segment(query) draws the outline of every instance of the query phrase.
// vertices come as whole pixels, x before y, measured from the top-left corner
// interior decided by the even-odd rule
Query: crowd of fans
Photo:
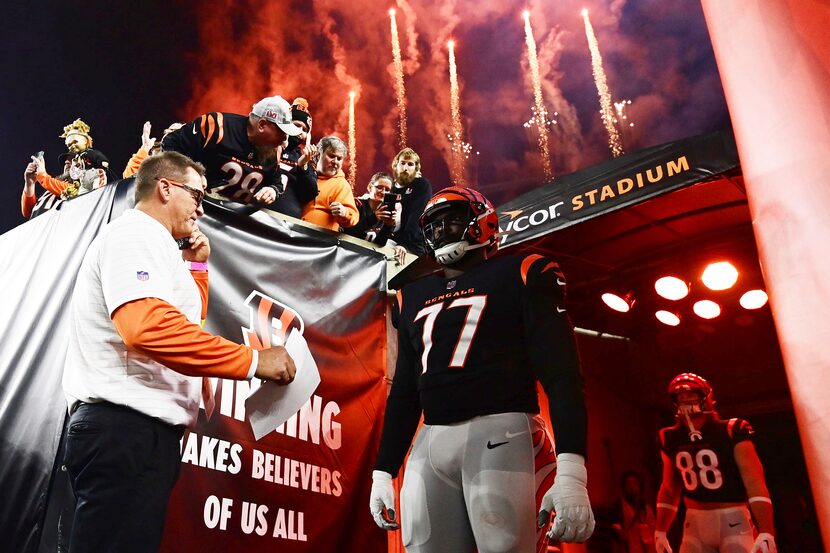
[[[133,177],[144,160],[161,151],[178,151],[205,166],[209,193],[226,200],[257,205],[338,232],[394,249],[396,259],[402,263],[408,255],[422,255],[425,251],[418,220],[432,192],[432,185],[422,176],[420,156],[410,148],[402,149],[391,162],[391,173],[379,172],[373,175],[363,195],[356,197],[353,183],[346,179],[342,166],[348,155],[346,144],[336,135],[323,136],[315,145],[311,141],[312,119],[307,99],[297,97],[291,105],[279,95],[257,101],[248,116],[223,112],[209,112],[188,123],[175,122],[164,130],[161,139],[153,138],[150,121],[143,125],[140,148],[133,154],[120,174],[124,178]],[[34,155],[25,170],[21,207],[23,217],[32,218],[68,200],[118,180],[105,154],[92,148],[93,140],[89,125],[79,119],[65,127],[63,134],[67,151],[58,158],[64,170],[56,177],[47,172],[43,152]]]

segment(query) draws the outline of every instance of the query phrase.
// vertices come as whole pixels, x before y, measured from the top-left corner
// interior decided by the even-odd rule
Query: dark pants
[[[68,470],[76,500],[74,519],[68,553],[157,553],[161,541],[168,500],[179,473],[180,461],[179,441],[183,430],[128,408],[108,403],[83,404],[72,414],[68,428],[64,463]]]

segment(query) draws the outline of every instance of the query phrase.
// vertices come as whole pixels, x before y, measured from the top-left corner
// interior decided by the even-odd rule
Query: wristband
[[[207,262],[196,262],[190,261],[189,264],[189,270],[194,271],[206,271],[208,270],[208,266]]]

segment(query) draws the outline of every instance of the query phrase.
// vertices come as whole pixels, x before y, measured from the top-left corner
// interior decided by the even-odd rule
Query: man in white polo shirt
[[[160,543],[169,495],[178,476],[180,461],[179,442],[184,428],[196,421],[205,376],[239,379],[261,378],[288,385],[293,379],[296,367],[282,346],[259,352],[200,330],[207,308],[207,262],[210,252],[209,240],[196,226],[205,189],[204,167],[181,154],[167,151],[147,159],[136,174],[136,206],[107,226],[91,244],[82,263],[73,296],[71,334],[62,383],[71,417],[67,434],[65,461],[77,499],[69,552],[157,552]],[[190,247],[180,252],[174,239],[184,239]]]

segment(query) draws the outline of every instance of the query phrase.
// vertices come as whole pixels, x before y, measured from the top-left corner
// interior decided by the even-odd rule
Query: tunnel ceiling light
[[[655,316],[660,322],[669,326],[678,326],[680,323],[680,319],[678,315],[672,312],[665,310],[660,310],[655,313]]]
[[[768,297],[764,290],[756,289],[745,292],[739,300],[741,306],[749,310],[758,309],[767,304]]]
[[[713,319],[720,315],[721,309],[717,303],[709,300],[702,300],[695,303],[692,310],[700,317],[704,319]]]
[[[718,291],[727,289],[733,286],[737,280],[738,276],[738,271],[732,264],[727,261],[722,261],[709,264],[701,275],[701,279],[706,286],[712,290]]]
[[[656,280],[654,286],[657,294],[666,299],[675,301],[683,298],[687,296],[689,292],[689,287],[687,283],[677,277],[671,276],[665,276]]]
[[[630,294],[620,295],[615,293],[607,292],[602,294],[601,299],[608,307],[616,311],[624,313],[629,312],[632,307],[634,302]]]

